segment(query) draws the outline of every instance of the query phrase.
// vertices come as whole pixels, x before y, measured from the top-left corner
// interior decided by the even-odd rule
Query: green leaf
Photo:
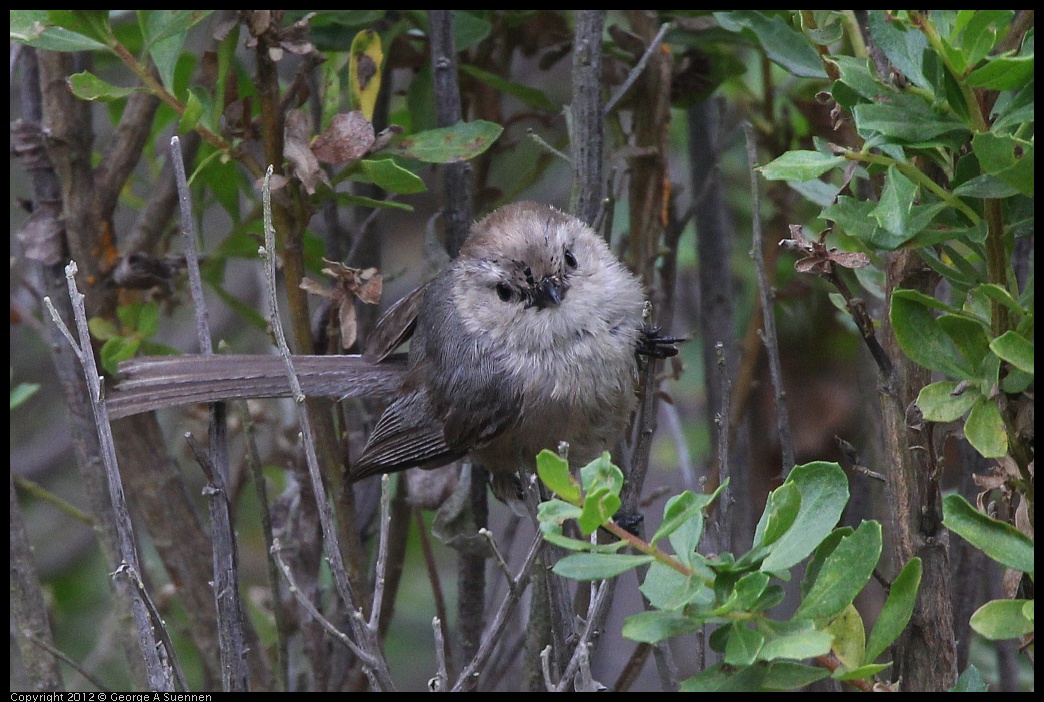
[[[214,10],[139,10],[138,13],[146,13],[156,18],[143,23],[143,31],[147,26],[147,31],[144,31],[145,49],[149,49],[155,44],[171,37],[185,32],[211,14]]]
[[[34,394],[39,390],[40,385],[32,383],[21,383],[10,390],[10,410],[13,410],[28,400]]]
[[[744,666],[752,664],[756,659],[757,655],[765,641],[765,637],[760,633],[737,622],[730,625],[724,652],[724,661],[727,665]]]
[[[713,500],[715,495],[697,494],[686,490],[679,494],[669,499],[664,507],[663,521],[650,541],[650,545],[654,545],[661,539],[670,534],[695,516],[700,515],[703,509]]]
[[[924,387],[920,392],[916,402],[925,420],[933,422],[949,422],[958,420],[966,414],[981,396],[977,389],[973,386],[967,386],[959,393],[955,394],[958,384],[954,381],[940,381]]]
[[[871,69],[869,59],[838,55],[827,59],[838,67],[841,82],[849,87],[861,97],[869,101],[873,101],[881,96],[888,95],[895,92],[894,88],[887,86],[879,80],[875,72]]]
[[[623,554],[578,553],[568,555],[557,562],[552,569],[557,575],[575,580],[585,581],[610,579],[639,566],[647,564],[654,560],[652,556]]]
[[[771,546],[771,552],[764,560],[760,569],[764,572],[773,572],[787,570],[808,556],[816,547],[835,527],[849,498],[847,479],[843,471],[836,463],[812,462],[793,468],[786,482],[796,485],[801,497],[799,512],[789,530]]]
[[[99,341],[106,341],[112,338],[120,336],[120,330],[111,320],[100,317],[93,317],[88,320],[88,328],[92,336]]]
[[[976,134],[971,142],[974,150],[984,171],[994,176],[1006,184],[1016,188],[1024,195],[1032,196],[1034,192],[1034,153],[1033,142],[1020,139],[1010,135],[987,132]]]
[[[1030,374],[1034,374],[1034,344],[1014,331],[1008,331],[990,342],[989,347],[997,356],[1023,371]]]
[[[989,688],[978,669],[973,665],[969,665],[969,667],[959,675],[957,682],[954,687],[950,688],[949,692],[989,692]]]
[[[600,486],[586,495],[584,499],[581,516],[577,520],[582,533],[586,536],[594,532],[602,525],[608,522],[619,509],[621,501],[618,495],[613,493],[606,486]]]
[[[774,660],[783,658],[787,659],[798,660],[824,655],[830,651],[832,635],[816,630],[809,620],[769,624],[766,620],[762,620],[760,629],[765,636],[766,640],[758,655],[759,660]]]
[[[388,191],[403,194],[412,194],[426,191],[427,187],[422,179],[411,171],[400,166],[390,159],[380,159],[376,160],[362,159],[358,164],[371,182]]]
[[[962,362],[949,336],[938,323],[923,300],[924,295],[919,295],[914,291],[899,289],[893,292],[890,311],[890,318],[896,339],[905,354],[918,365],[943,373],[951,377],[970,380],[975,376]]]
[[[1034,632],[1034,621],[1026,616],[1025,607],[1029,600],[995,600],[986,603],[971,616],[970,623],[972,629],[987,639],[992,640],[1000,640],[1023,637]]]
[[[98,41],[107,46],[114,40],[112,29],[109,20],[109,10],[48,10],[47,15],[50,22],[71,31]]]
[[[493,29],[490,22],[480,16],[464,11],[456,10],[453,15],[453,27],[455,46],[458,52],[466,50],[476,45],[487,38]]]
[[[852,534],[844,537],[824,562],[814,584],[795,612],[794,618],[825,619],[835,616],[850,604],[867,583],[880,557],[882,544],[880,523],[865,520]]]
[[[827,557],[835,550],[841,539],[853,533],[854,529],[848,526],[841,526],[833,530],[816,548],[812,557],[806,565],[800,588],[800,597],[804,598],[812,588]]]
[[[195,91],[189,91],[188,98],[184,111],[179,120],[178,128],[179,132],[184,133],[194,130],[199,123],[204,111],[204,107]]]
[[[977,510],[961,496],[957,494],[945,495],[943,500],[944,516],[942,524],[996,561],[1007,567],[1033,575],[1034,563],[1034,548],[1032,540],[1010,524],[992,518]]]
[[[70,89],[80,99],[93,101],[97,100],[104,101],[112,101],[122,99],[138,89],[113,86],[87,71],[71,75],[67,78]]]
[[[929,90],[933,86],[925,77],[923,71],[924,57],[928,48],[928,41],[922,32],[913,30],[904,30],[900,24],[890,20],[886,11],[868,11],[868,24],[874,44],[883,51],[893,66],[918,86]]]
[[[353,206],[369,208],[396,209],[406,211],[413,211],[413,207],[406,203],[399,202],[392,200],[383,200],[341,192],[337,192],[332,195],[337,203],[344,206]]]
[[[979,396],[970,411],[964,427],[965,436],[971,445],[985,458],[999,458],[1007,455],[1008,439],[1005,424],[996,403],[992,400]]]
[[[906,627],[913,612],[921,579],[922,569],[921,560],[915,557],[910,560],[894,580],[866,644],[864,662],[873,663],[899,636]]]
[[[808,181],[817,178],[824,173],[833,168],[844,164],[846,160],[843,156],[835,156],[821,153],[817,151],[799,150],[786,151],[779,157],[759,169],[767,180],[790,180],[800,182]]]
[[[986,331],[983,325],[979,320],[971,319],[965,314],[948,314],[939,315],[936,321],[952,340],[966,362],[965,365],[969,367],[978,367],[989,353],[990,348],[986,336]]]
[[[787,661],[776,661],[769,665],[761,684],[761,689],[767,691],[782,691],[802,688],[826,677],[830,673],[825,669],[817,666],[813,666]]]
[[[768,576],[760,572],[750,572],[736,582],[736,586],[733,590],[736,596],[736,609],[741,610],[750,611],[757,604],[768,585]]]
[[[600,456],[580,469],[581,482],[585,491],[593,491],[604,486],[612,494],[619,495],[623,485],[623,475],[621,470],[612,463],[611,457],[608,451],[604,451]]]
[[[885,663],[883,664],[869,664],[850,669],[838,669],[830,676],[837,680],[843,681],[867,679],[890,667],[892,663]]]
[[[391,151],[406,157],[429,163],[449,163],[465,161],[480,155],[499,137],[503,130],[502,126],[487,121],[478,120],[471,122],[462,122],[450,127],[434,129],[393,140],[386,148]]]
[[[833,636],[832,650],[846,669],[851,670],[857,669],[862,665],[864,658],[865,632],[862,618],[854,605],[848,604],[823,630]]]
[[[568,462],[550,450],[544,449],[536,457],[537,472],[538,476],[551,491],[569,503],[579,506],[581,494],[579,485],[575,478],[570,474]]]
[[[753,32],[768,58],[796,76],[808,78],[825,78],[826,73],[819,55],[802,33],[794,29],[778,14],[770,18],[763,13],[749,10],[737,10],[733,11],[713,13],[721,26],[732,31],[737,31],[741,28],[748,28]]]
[[[703,621],[685,616],[678,612],[653,610],[638,613],[627,617],[622,628],[622,634],[625,638],[642,643],[656,643],[673,637],[697,632],[703,625]]]
[[[797,486],[793,483],[787,482],[769,494],[763,516],[758,525],[754,539],[755,546],[769,546],[774,543],[790,529],[799,512],[801,505],[801,496]]]
[[[175,73],[188,28],[201,19],[201,11],[171,10],[138,10],[138,23],[141,30],[146,50],[156,66],[161,81],[168,91],[175,92]],[[203,16],[211,12],[206,10]]]
[[[654,562],[650,566],[639,589],[652,606],[662,610],[678,610],[688,605],[698,598],[702,600],[701,604],[706,605],[711,602],[711,595],[704,583],[704,578],[698,574],[687,576],[660,562]],[[708,578],[713,576],[708,572]]]
[[[959,33],[959,38],[952,36],[949,43],[962,51],[963,64],[957,69],[963,73],[967,67],[975,66],[992,51],[999,36],[1003,35],[1009,26],[1014,15],[1013,10],[980,10],[966,16],[968,20]]]
[[[1018,189],[989,174],[982,174],[962,183],[953,190],[954,195],[961,197],[968,197],[982,199],[1002,199],[1019,193]]]
[[[48,10],[10,10],[10,40],[15,42],[32,46],[42,50],[64,52],[93,51],[106,48],[104,44],[84,35],[53,24],[48,18]]]
[[[1026,56],[1007,56],[1003,55],[989,58],[986,64],[972,71],[965,80],[970,87],[978,87],[1000,91],[1022,89],[1034,79],[1034,59],[1032,55]]]
[[[469,64],[459,64],[460,71],[482,82],[500,92],[514,97],[533,108],[549,112],[556,113],[560,111],[561,107],[553,101],[541,90],[510,81],[502,77]]]
[[[947,134],[967,131],[967,126],[950,113],[937,113],[922,99],[897,92],[888,103],[865,103],[854,106],[852,111],[859,133],[866,135],[870,132],[877,132],[890,141],[919,144]]]
[[[100,354],[103,368],[111,374],[116,375],[119,363],[134,357],[141,342],[138,338],[117,336],[109,339],[103,345]]]
[[[908,233],[910,218],[914,201],[917,196],[918,186],[911,180],[905,176],[893,165],[888,168],[886,178],[878,204],[874,209],[872,213],[879,225],[896,236],[905,236],[907,240],[916,232]]]
[[[558,499],[552,499],[541,503],[538,508],[538,519],[542,527],[546,524],[553,524],[560,525],[567,520],[579,518],[581,512],[581,508],[577,506]]]

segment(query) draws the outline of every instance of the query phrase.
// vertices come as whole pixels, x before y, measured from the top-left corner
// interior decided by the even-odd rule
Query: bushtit
[[[538,453],[568,441],[570,460],[582,465],[610,447],[626,425],[635,402],[636,353],[641,349],[644,294],[639,281],[615,258],[603,239],[584,223],[549,206],[525,202],[503,206],[474,225],[456,260],[442,273],[395,305],[381,318],[363,356],[294,357],[306,394],[335,397],[384,395],[393,397],[349,473],[350,480],[417,467],[434,469],[470,454],[496,475],[514,474],[519,468],[531,468]],[[196,357],[133,361],[123,369],[128,375],[109,400],[114,417],[165,405],[233,397],[286,395],[289,389],[281,359],[274,357]],[[406,365],[390,352],[413,334]],[[244,389],[244,374],[253,384]]]

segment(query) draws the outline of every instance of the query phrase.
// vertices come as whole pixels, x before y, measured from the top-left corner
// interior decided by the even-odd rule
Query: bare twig
[[[743,124],[747,144],[748,166],[751,184],[752,206],[753,254],[764,321],[764,333],[762,337],[769,361],[770,374],[775,393],[776,403],[777,430],[780,441],[784,476],[788,474],[795,463],[794,450],[785,395],[782,384],[782,374],[774,312],[774,296],[766,277],[763,249],[763,238],[760,213],[760,191],[756,169],[757,162],[756,143],[752,126],[748,123]]]
[[[305,400],[280,320],[276,294],[275,251],[275,233],[272,221],[271,196],[271,177],[274,169],[270,165],[264,181],[263,198],[265,245],[260,253],[265,262],[265,277],[267,292],[269,321],[279,350],[284,362],[293,398],[298,407],[306,462],[316,502],[327,555],[335,585],[342,600],[349,609],[349,620],[359,646],[367,652],[365,656],[360,656],[366,674],[375,690],[390,691],[395,689],[374,629],[370,628],[364,621],[360,607],[347,576],[341,552],[335,518],[327,497],[315,451],[315,440],[309,413],[304,406]]]
[[[54,321],[73,349],[79,361],[85,377],[99,440],[100,456],[106,472],[123,565],[132,568],[135,573],[140,571],[132,525],[117,464],[111,428],[103,398],[102,380],[95,367],[83,296],[78,290],[75,279],[77,268],[75,262],[70,262],[66,268],[66,277],[80,343],[75,339],[48,298],[43,299]],[[132,588],[130,592],[130,604],[138,635],[139,644],[150,686],[154,690],[173,691],[172,671],[169,664],[161,660],[154,627],[140,590]]]
[[[28,634],[28,640],[45,651],[51,656],[60,660],[68,665],[85,679],[103,692],[111,692],[111,690],[107,687],[87,669],[74,659],[45,641],[44,639],[39,638],[32,634]],[[64,690],[64,686],[59,685],[47,689],[50,691],[59,691]],[[58,681],[60,682],[60,675]]]
[[[381,612],[388,561],[389,530],[391,521],[390,508],[391,497],[390,476],[384,473],[381,477],[381,500],[380,533],[378,548],[378,553],[375,571],[375,581],[370,620],[368,626],[375,631],[379,630],[379,620]]]
[[[654,51],[659,50],[664,35],[673,27],[673,23],[667,22],[662,25],[656,35],[649,43],[645,51],[639,60],[629,73],[628,77],[619,87],[607,103],[604,110],[604,114],[608,115],[620,100],[630,89],[638,79]]]
[[[233,531],[227,487],[228,462],[227,424],[225,420],[226,406],[223,402],[210,405],[210,450],[206,458],[214,465],[208,476],[211,490],[208,502],[213,536],[214,593],[216,604],[223,688],[227,691],[245,691],[249,686],[246,638],[244,628],[245,619],[239,588],[237,548]],[[191,194],[188,187],[179,137],[171,138],[171,156],[180,206],[180,218],[184,241],[187,268],[196,322],[197,338],[202,356],[213,356],[209,317],[203,292],[192,209]],[[202,466],[205,462],[197,455]]]
[[[465,689],[473,689],[475,679],[500,640],[500,635],[507,623],[508,617],[518,602],[525,588],[519,586],[527,580],[543,544],[543,537],[538,534],[535,538],[518,573],[512,583],[506,596],[481,640],[481,644],[473,659],[463,669],[453,687],[453,691],[461,691]]]
[[[267,566],[270,593],[277,634],[277,658],[276,667],[279,672],[279,680],[285,690],[289,690],[289,641],[291,634],[286,610],[282,602],[279,585],[280,579],[278,567],[272,551],[274,540],[271,510],[267,492],[266,480],[262,468],[262,462],[254,434],[255,426],[246,402],[236,403],[241,409],[247,452],[247,460],[255,488],[259,508],[261,525],[266,546]]]
[[[435,650],[437,666],[437,676],[429,684],[431,691],[444,691],[449,681],[449,677],[447,663],[445,655],[446,647],[446,642],[443,633],[443,627],[442,622],[439,617],[434,617],[432,622],[433,632],[435,643]]]

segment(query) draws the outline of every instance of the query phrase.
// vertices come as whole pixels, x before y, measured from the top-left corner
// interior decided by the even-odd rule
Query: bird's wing
[[[418,309],[425,293],[431,284],[429,281],[410,292],[395,303],[379,318],[373,330],[367,337],[362,356],[373,363],[384,359],[411,337],[416,327]]]

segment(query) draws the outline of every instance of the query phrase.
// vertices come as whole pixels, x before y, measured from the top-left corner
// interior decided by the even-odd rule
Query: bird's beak
[[[560,305],[566,293],[567,285],[560,279],[556,277],[550,276],[542,279],[534,291],[533,302],[538,308],[543,309],[548,307]]]

